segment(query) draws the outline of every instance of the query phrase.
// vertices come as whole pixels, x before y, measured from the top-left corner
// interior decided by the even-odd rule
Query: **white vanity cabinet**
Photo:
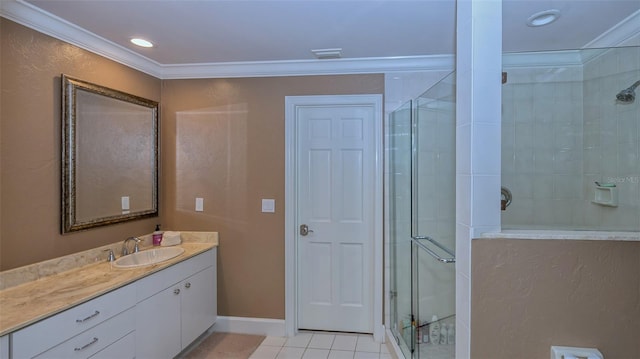
[[[135,308],[136,316],[136,359],[152,359],[173,358],[216,322],[217,315],[216,280],[216,248],[213,249],[138,281],[138,302]]]
[[[0,337],[0,359],[9,359],[9,339],[8,334],[4,336]]]
[[[133,308],[136,303],[136,291],[135,284],[130,284],[55,315],[12,333],[10,338],[11,342],[10,358],[14,359],[33,358],[88,358],[133,332],[135,328],[135,312]],[[128,357],[133,358],[135,354],[133,346],[126,348],[130,354]]]
[[[216,268],[212,266],[201,271],[188,278],[181,283],[181,333],[182,349],[189,345],[214,324],[217,318]]]
[[[152,359],[173,358],[214,324],[217,318],[216,269],[216,248],[214,247],[143,278],[34,323],[0,338],[0,359],[135,359]],[[75,287],[61,287],[65,290],[73,291]]]

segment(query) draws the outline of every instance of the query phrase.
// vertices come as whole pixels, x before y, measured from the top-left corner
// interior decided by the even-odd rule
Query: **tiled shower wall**
[[[503,228],[512,226],[517,227],[572,225],[579,221],[582,183],[582,69],[579,67],[565,68],[560,71],[556,68],[531,68],[505,69],[508,74],[508,82],[503,85],[502,104],[502,186],[506,187],[513,193],[513,202],[503,214],[502,221]]]
[[[503,86],[502,131],[502,185],[510,189],[513,195],[513,202],[502,214],[502,228],[542,229],[640,230],[640,151],[640,99],[631,104],[617,104],[614,95],[640,78],[640,50],[636,47],[615,49],[601,53],[580,65],[556,67],[546,66],[507,68],[508,82]],[[618,207],[609,207],[591,203],[595,195],[595,181],[616,183],[619,199]]]
[[[587,62],[584,67],[584,182],[583,193],[588,202],[594,197],[595,181],[612,183],[616,185],[618,193],[618,207],[599,206],[586,203],[585,220],[587,224],[591,224],[599,229],[612,230],[640,230],[640,96],[631,104],[616,103],[615,96],[618,92],[630,86],[640,79],[640,47],[614,48]],[[640,89],[636,89],[636,95],[640,94]]]

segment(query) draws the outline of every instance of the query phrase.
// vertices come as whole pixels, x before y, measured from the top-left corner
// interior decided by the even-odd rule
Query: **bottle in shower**
[[[455,345],[455,328],[453,323],[450,323],[447,332],[447,344],[453,345],[454,343]]]
[[[430,332],[429,333],[430,337],[429,339],[430,343],[434,344],[438,344],[440,341],[440,325],[438,321],[438,317],[435,315],[433,315],[429,327]]]
[[[443,324],[441,325],[440,334],[440,338],[439,344],[447,344],[447,324]]]

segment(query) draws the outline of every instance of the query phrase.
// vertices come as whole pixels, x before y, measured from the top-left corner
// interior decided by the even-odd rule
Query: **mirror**
[[[158,103],[153,101],[70,77],[62,74],[62,234],[158,215]]]

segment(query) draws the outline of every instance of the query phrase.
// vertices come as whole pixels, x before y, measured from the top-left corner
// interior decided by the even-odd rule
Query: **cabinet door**
[[[9,343],[8,334],[4,336],[0,337],[0,359],[9,359]]]
[[[135,308],[136,312],[136,359],[153,359],[172,358],[181,351],[180,316],[180,305],[181,289],[179,285],[175,285],[164,290],[156,294],[137,304]]]
[[[182,282],[181,305],[182,319],[181,323],[182,331],[182,348],[185,348],[202,334],[215,323],[217,316],[216,276],[215,265],[197,273]]]

